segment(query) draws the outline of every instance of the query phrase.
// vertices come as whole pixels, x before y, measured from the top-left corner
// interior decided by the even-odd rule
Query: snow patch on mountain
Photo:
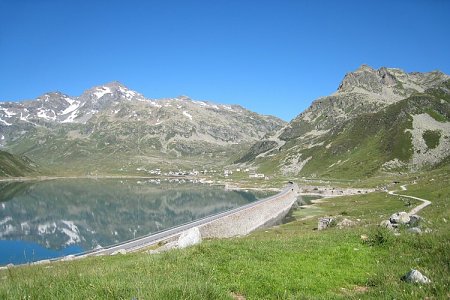
[[[154,101],[150,101],[150,103],[149,101],[150,105],[154,106],[155,107],[160,108],[163,106],[159,104]]]
[[[74,111],[80,107],[80,101],[73,100],[69,98],[65,99],[71,101],[68,101],[70,105],[63,111],[60,113],[63,115],[70,113]]]
[[[105,95],[108,94],[112,94],[112,92],[110,88],[108,87],[102,86],[104,87],[100,87],[95,90],[97,91],[93,93],[97,98],[98,99],[99,99]]]
[[[37,117],[44,119],[49,120],[55,121],[56,119],[56,112],[55,114],[54,110],[47,110],[43,108],[39,108],[37,113]],[[49,115],[47,114],[51,113],[54,115]]]
[[[72,113],[64,120],[60,122],[62,123],[73,123],[75,118],[78,116],[78,112],[75,110],[76,111],[72,111]]]
[[[190,115],[187,111],[183,111],[183,115],[187,117],[191,120],[193,119],[192,115]]]
[[[28,121],[29,114],[26,115],[28,116],[23,117],[23,113],[21,112],[20,114],[20,118],[18,118],[22,121]]]
[[[18,114],[14,112],[8,110],[8,108],[0,108],[0,110],[2,110],[4,112],[5,116],[9,118],[16,115]]]
[[[11,126],[12,124],[7,122],[7,121],[4,120],[0,118],[0,122],[4,123],[6,126]]]

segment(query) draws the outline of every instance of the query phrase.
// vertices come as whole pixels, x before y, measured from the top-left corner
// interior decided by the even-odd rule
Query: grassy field
[[[421,235],[410,234],[401,228],[399,237],[376,226],[394,212],[409,210],[417,203],[381,192],[369,194],[328,199],[311,207],[294,211],[289,223],[255,232],[245,237],[222,240],[206,240],[201,244],[190,248],[153,255],[138,253],[119,256],[95,257],[78,261],[54,263],[47,265],[11,268],[0,271],[0,299],[7,299],[341,299],[449,299],[450,232],[449,207],[450,184],[449,171],[448,168],[421,176],[401,177],[402,184],[417,181],[402,193],[430,199],[433,203],[419,214],[425,218],[421,225],[423,231],[427,228],[432,231]],[[355,226],[340,229],[336,226],[322,231],[315,230],[318,216],[334,216],[339,220],[346,218],[356,222]],[[400,278],[412,268],[416,268],[433,281],[430,285],[405,284]],[[367,241],[361,240],[361,235],[368,235]],[[400,189],[397,184],[393,189]]]

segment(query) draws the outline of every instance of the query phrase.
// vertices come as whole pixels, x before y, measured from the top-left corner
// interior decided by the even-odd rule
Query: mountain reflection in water
[[[256,195],[248,192],[227,191],[222,187],[193,184],[156,183],[149,181],[106,179],[99,180],[87,179],[66,179],[34,182],[0,182],[0,245],[10,245],[10,253],[3,249],[0,253],[0,264],[9,263],[7,255],[17,254],[22,244],[30,248],[30,243],[35,245],[38,252],[39,245],[54,252],[67,254],[64,249],[75,249],[72,253],[109,245],[152,233],[244,205],[257,199]],[[17,245],[11,246],[13,241],[18,241]],[[261,198],[268,195],[260,193]],[[25,262],[34,258],[26,258]],[[55,254],[49,256],[55,258]]]

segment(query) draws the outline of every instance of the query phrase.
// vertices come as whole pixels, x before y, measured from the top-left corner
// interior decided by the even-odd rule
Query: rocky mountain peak
[[[179,95],[181,96],[177,96],[175,99],[179,100],[192,101],[192,100],[189,96],[183,95]]]
[[[125,85],[118,81],[114,81],[107,83],[102,86],[107,87],[115,89],[128,89]]]
[[[338,89],[338,92],[354,92],[352,91],[366,92],[378,94],[381,94],[384,86],[388,87],[396,84],[397,82],[396,78],[390,72],[388,68],[383,67],[377,70],[374,69],[367,65],[363,65],[355,71],[346,74]]]
[[[373,68],[366,64],[362,64],[355,72],[375,72],[375,70]]]
[[[83,101],[91,102],[95,105],[98,101],[107,103],[112,101],[116,101],[139,100],[144,100],[145,98],[140,94],[134,91],[129,89],[121,83],[117,81],[113,81],[100,86],[96,86],[92,88],[85,91],[79,98]]]
[[[436,71],[425,73],[421,73],[417,72],[409,73],[397,68],[390,68],[382,67],[378,69],[373,69],[372,67],[363,64],[356,70],[346,74],[338,88],[337,93],[353,93],[368,94],[385,100],[389,98],[395,101],[409,96],[415,92],[421,92],[434,87],[449,79],[450,77],[442,72]]]

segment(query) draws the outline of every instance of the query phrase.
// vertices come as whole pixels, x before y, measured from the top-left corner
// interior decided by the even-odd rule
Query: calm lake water
[[[53,180],[34,182],[0,182],[0,265],[11,263],[18,264],[78,253],[100,247],[114,244],[162,230],[247,204],[259,198],[267,197],[268,193],[254,193],[239,191],[227,191],[222,187],[183,183],[164,183],[158,184],[153,181],[105,179],[100,180],[86,179]]]

